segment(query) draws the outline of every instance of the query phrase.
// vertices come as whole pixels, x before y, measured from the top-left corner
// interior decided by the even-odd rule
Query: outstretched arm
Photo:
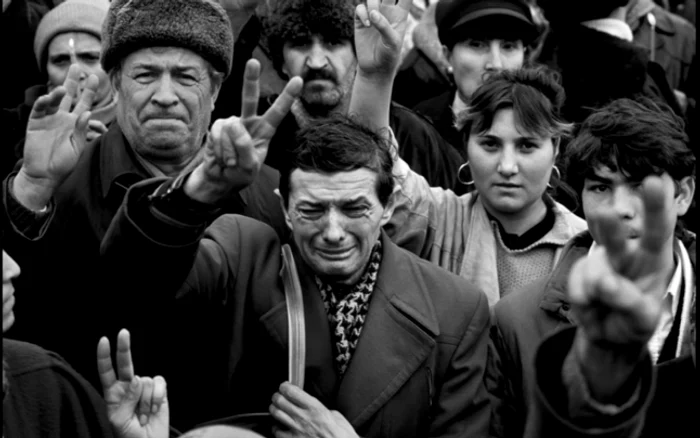
[[[389,128],[389,111],[394,77],[399,66],[402,43],[408,24],[408,18],[411,0],[369,0],[364,4],[358,4],[355,13],[355,42],[358,64],[350,105],[350,115],[362,116],[362,122],[374,130],[381,131]]]

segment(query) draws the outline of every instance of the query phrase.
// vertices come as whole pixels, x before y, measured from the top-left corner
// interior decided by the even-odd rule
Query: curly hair
[[[376,191],[378,198],[382,205],[386,206],[393,191],[395,182],[392,172],[393,164],[391,153],[391,146],[382,136],[347,116],[338,115],[325,119],[316,121],[296,132],[294,147],[285,152],[285,158],[280,169],[279,191],[285,204],[288,205],[290,189],[290,176],[295,169],[326,174],[332,174],[365,168],[377,173]]]
[[[580,196],[582,192],[585,179],[594,175],[596,169],[602,166],[608,167],[613,172],[620,171],[633,181],[641,181],[647,176],[668,173],[676,183],[686,177],[695,175],[695,156],[689,146],[689,139],[684,127],[684,122],[666,105],[645,97],[641,97],[636,100],[625,98],[616,100],[592,113],[581,125],[573,140],[568,144],[564,159],[564,174],[568,183]]]
[[[285,0],[277,2],[270,10],[267,16],[262,19],[263,28],[270,57],[275,69],[282,77],[286,77],[282,70],[284,62],[283,51],[285,43],[296,41],[309,41],[313,35],[319,35],[326,41],[349,41],[353,46],[354,52],[354,9],[359,0]]]

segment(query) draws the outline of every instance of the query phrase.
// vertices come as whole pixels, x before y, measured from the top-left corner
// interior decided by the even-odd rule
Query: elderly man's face
[[[348,103],[356,71],[356,58],[350,41],[328,41],[319,36],[315,35],[308,39],[303,39],[286,42],[283,49],[283,56],[284,60],[283,71],[288,77],[301,76],[304,81],[301,100],[305,107],[312,115],[321,116],[326,116],[341,105]]]
[[[163,47],[142,49],[132,53],[124,59],[118,89],[117,120],[129,142],[141,156],[160,167],[181,166],[187,163],[201,146],[208,127],[221,81],[213,84],[208,69],[208,63],[200,56],[189,50],[181,48]]]
[[[48,46],[47,53],[47,61],[48,89],[52,90],[64,83],[71,65],[76,63],[80,68],[81,73],[80,88],[81,92],[89,75],[94,74],[99,78],[99,85],[94,100],[94,104],[101,104],[109,95],[111,85],[108,76],[100,64],[101,48],[101,43],[99,39],[91,34],[83,32],[66,32],[58,35],[52,39]],[[73,104],[77,103],[80,93],[74,99]]]
[[[393,206],[391,202],[384,207],[378,199],[376,187],[377,173],[365,168],[352,171],[333,174],[325,174],[297,169],[291,173],[288,205],[285,211],[287,223],[292,230],[295,242],[303,258],[316,274],[326,281],[351,285],[357,283],[368,264],[372,249],[380,235],[381,227],[389,221],[393,212]]]

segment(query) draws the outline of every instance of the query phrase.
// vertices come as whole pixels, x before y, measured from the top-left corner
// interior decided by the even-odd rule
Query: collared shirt
[[[463,112],[468,109],[468,105],[462,100],[458,91],[455,94],[454,100],[451,106],[453,117],[454,126],[460,131],[463,126],[463,122],[460,121],[459,115]]]
[[[683,276],[683,272],[682,263],[680,263],[680,255],[674,251],[674,260],[675,268],[674,273],[667,287],[667,289],[662,299],[662,312],[659,322],[655,331],[648,343],[648,347],[654,364],[656,364],[667,337],[671,331],[678,308]],[[589,251],[589,256],[597,245],[594,241]],[[683,245],[679,240],[676,245]]]
[[[599,19],[582,22],[581,24],[586,27],[608,34],[626,41],[632,42],[634,38],[633,33],[629,25],[625,21],[614,18],[602,18],[604,19]]]

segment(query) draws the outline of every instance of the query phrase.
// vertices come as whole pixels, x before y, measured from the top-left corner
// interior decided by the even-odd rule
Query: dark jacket
[[[392,99],[396,102],[410,108],[421,102],[449,91],[454,86],[451,81],[440,69],[431,58],[426,55],[420,47],[416,46],[408,51],[396,75],[393,86],[392,95]]]
[[[571,418],[567,410],[566,390],[562,382],[562,369],[565,357],[573,346],[576,329],[572,327],[557,332],[545,339],[539,347],[535,357],[535,368],[534,397],[527,424],[525,438],[586,438],[590,437],[607,438],[631,438],[686,437],[697,436],[699,429],[696,418],[698,407],[696,365],[689,354],[653,367],[648,355],[640,362],[639,377],[639,395],[630,407],[614,416],[605,416],[600,422],[601,427],[596,430],[586,428]]]
[[[413,171],[425,177],[431,186],[449,189],[454,189],[458,183],[457,178],[457,171],[462,162],[460,155],[449,145],[426,119],[405,107],[392,102],[390,110],[390,124],[399,146],[399,154],[409,165]],[[293,139],[299,127],[291,112],[283,121],[270,143],[266,164],[276,169],[280,169],[286,157],[286,151],[294,147]]]
[[[452,90],[439,95],[419,103],[414,107],[414,111],[428,119],[435,127],[440,134],[460,155],[464,162],[468,161],[465,140],[454,125],[454,117],[452,109],[452,105],[454,101],[456,90]]]
[[[104,401],[97,391],[56,354],[45,350],[35,345],[3,338],[3,358],[7,363],[8,392],[3,391],[3,436],[10,438],[16,437],[27,438],[61,438],[65,437],[84,438],[109,438],[113,436],[111,425],[108,419]]]
[[[538,61],[548,65],[561,73],[562,83],[566,93],[566,99],[562,112],[565,119],[571,122],[580,123],[596,108],[603,106],[613,100],[625,97],[630,98],[643,95],[668,104],[678,115],[682,113],[675,96],[666,79],[663,69],[656,63],[650,62],[645,49],[633,43],[581,25],[572,25],[565,29],[559,28],[553,29],[548,36]]]
[[[100,270],[99,255],[100,244],[129,187],[133,184],[152,176],[139,163],[117,124],[113,124],[108,132],[89,145],[83,152],[75,169],[55,193],[50,221],[45,227],[42,238],[27,237],[22,222],[26,222],[26,210],[9,194],[8,185],[13,175],[7,178],[3,185],[3,211],[2,215],[3,247],[21,266],[22,272],[15,283],[18,299],[16,308],[17,322],[7,334],[11,337],[34,343],[58,353],[93,384],[99,385],[94,355],[98,340],[102,335],[116,336],[120,320],[120,305],[127,303],[115,297],[128,297],[128,290],[113,290],[110,283],[105,281]],[[271,224],[281,233],[286,233],[286,228],[278,199],[272,191],[278,186],[278,174],[267,167],[254,184],[232,198],[224,210],[254,217]]]
[[[690,68],[695,57],[696,47],[696,29],[692,24],[683,18],[666,10],[659,5],[655,5],[652,12],[656,20],[655,33],[655,60],[664,70],[670,87],[684,92],[690,97],[695,97],[696,90],[693,85],[693,81],[690,76]],[[634,42],[646,48],[650,54],[651,28],[646,16],[631,24],[634,35]]]
[[[497,437],[522,437],[528,411],[529,398],[534,386],[534,373],[533,368],[535,353],[540,343],[548,334],[573,324],[569,313],[570,307],[567,298],[567,285],[569,272],[576,261],[587,255],[593,241],[588,232],[583,232],[570,241],[550,277],[540,280],[501,300],[493,309],[486,382],[494,403],[493,409],[492,428]],[[687,249],[693,265],[695,265],[695,235],[685,234],[682,239]]]
[[[188,317],[176,322],[196,332],[191,339],[166,338],[173,333],[161,328],[158,332],[160,342],[175,342],[179,347],[164,358],[172,363],[167,377],[172,393],[173,423],[187,415],[189,420],[207,421],[242,411],[267,411],[272,395],[287,375],[287,316],[284,292],[278,274],[280,269],[280,249],[272,229],[253,220],[225,214],[205,230],[181,214],[189,209],[166,201],[163,208],[147,198],[164,180],[155,180],[132,187],[103,244],[103,255],[107,263],[118,272],[125,269],[140,275],[146,282],[165,282],[165,286],[152,293],[168,296],[173,307]],[[489,322],[487,299],[469,283],[399,248],[384,235],[382,261],[361,339],[343,378],[337,374],[327,313],[309,267],[295,254],[304,297],[306,346],[305,390],[330,409],[340,410],[362,437],[436,437],[486,436],[491,408],[482,382]],[[201,376],[195,371],[204,367],[207,375]],[[228,329],[216,332],[218,324]],[[157,298],[167,306],[168,298]],[[183,358],[177,351],[187,351]],[[153,261],[146,267],[142,262]]]

